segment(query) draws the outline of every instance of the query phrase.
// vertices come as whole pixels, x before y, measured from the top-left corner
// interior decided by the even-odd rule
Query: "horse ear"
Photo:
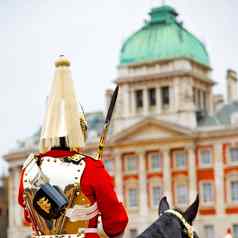
[[[163,214],[165,211],[169,209],[169,205],[166,197],[165,195],[160,201],[159,206],[159,211],[158,209],[159,216]]]
[[[195,200],[187,209],[184,213],[184,217],[188,223],[192,224],[192,223],[194,220],[197,214],[199,205],[199,196],[198,194]]]

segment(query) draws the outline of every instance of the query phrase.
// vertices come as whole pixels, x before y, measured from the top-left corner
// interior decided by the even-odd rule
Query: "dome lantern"
[[[176,18],[178,15],[178,14],[174,8],[165,5],[165,6],[154,8],[153,7],[149,13],[149,14],[151,18],[150,23],[155,23],[172,22],[176,22]]]

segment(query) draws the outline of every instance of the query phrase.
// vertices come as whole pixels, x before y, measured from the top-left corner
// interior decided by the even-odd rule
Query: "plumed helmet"
[[[44,122],[41,133],[39,149],[41,153],[45,153],[54,147],[60,147],[63,141],[64,145],[71,150],[79,150],[85,146],[86,139],[87,133],[87,123],[81,106],[77,104],[77,99],[72,78],[71,79],[70,63],[68,59],[64,56],[60,56],[55,63],[55,75],[52,83],[50,92],[47,103],[47,109]]]

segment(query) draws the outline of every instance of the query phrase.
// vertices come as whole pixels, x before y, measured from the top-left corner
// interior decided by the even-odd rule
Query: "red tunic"
[[[104,167],[102,161],[92,159],[91,157],[85,156],[84,160],[86,164],[80,183],[80,189],[87,197],[92,203],[97,202],[98,208],[101,215],[102,222],[103,228],[105,232],[109,237],[113,237],[122,234],[124,231],[128,222],[128,217],[123,204],[119,201],[115,192],[111,176],[107,172]],[[39,156],[41,157],[48,156],[57,158],[67,156],[73,156],[76,152],[63,151],[57,150],[53,150]],[[19,189],[19,193],[18,200],[20,205],[25,208],[24,204],[23,193],[23,185],[22,176],[21,176]],[[89,228],[97,228],[97,217],[93,217],[89,222]],[[99,237],[97,233],[87,233],[85,238],[97,238]],[[25,210],[25,219],[30,222],[29,216]]]

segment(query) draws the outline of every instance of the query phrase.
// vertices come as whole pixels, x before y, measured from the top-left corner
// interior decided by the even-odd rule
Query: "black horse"
[[[159,218],[141,234],[136,238],[199,238],[195,231],[192,230],[192,223],[197,215],[199,204],[199,197],[197,196],[195,201],[187,208],[185,213],[178,209],[170,209],[166,197],[162,198],[159,205]]]

